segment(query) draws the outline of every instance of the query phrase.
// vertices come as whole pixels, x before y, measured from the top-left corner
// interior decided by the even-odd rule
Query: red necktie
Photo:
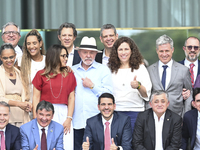
[[[41,150],[47,150],[47,143],[45,129],[44,128],[40,130],[42,130],[41,144]]]
[[[190,65],[190,73],[192,85],[193,88],[194,86],[194,74],[193,67],[195,66],[192,62]]]
[[[5,150],[6,149],[5,144],[5,142],[4,131],[0,131],[1,139],[1,150]]]
[[[106,127],[104,136],[104,140],[105,148],[104,150],[110,150],[111,140],[110,135],[109,124],[111,123],[107,122],[105,123]]]

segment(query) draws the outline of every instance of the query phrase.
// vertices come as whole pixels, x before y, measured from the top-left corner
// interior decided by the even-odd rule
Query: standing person
[[[106,65],[107,65],[107,64],[109,60],[110,54],[112,50],[112,47],[115,42],[118,38],[118,33],[117,35],[116,28],[113,26],[115,25],[109,24],[104,24],[101,28],[100,35],[100,39],[104,46],[104,50],[103,48],[102,53],[98,53],[96,56],[95,60],[100,63]]]
[[[20,57],[18,58],[16,63],[15,64],[19,69],[20,67],[22,82],[25,88],[26,97],[28,97],[29,98],[31,103],[32,103],[33,91],[32,93],[33,89],[32,81],[35,76],[37,72],[45,67],[45,51],[43,41],[41,36],[39,32],[35,29],[33,29],[26,35],[25,40],[23,47],[24,51],[22,57]],[[32,120],[32,113],[30,113],[30,116]]]
[[[67,66],[71,66],[70,67],[77,64],[81,61],[81,59],[78,54],[78,53],[74,48],[74,42],[77,36],[77,31],[75,25],[71,23],[63,23],[59,28],[57,34],[58,32],[58,39],[60,40],[61,44],[61,45],[65,46],[67,50],[69,55],[68,57]]]
[[[112,88],[111,73],[107,66],[100,64],[95,61],[95,57],[99,50],[97,50],[96,41],[94,37],[87,38],[86,36],[82,38],[80,46],[78,49],[78,52],[82,60],[80,63],[72,67],[73,70],[76,78],[77,84],[77,86],[75,92],[76,93],[75,98],[75,106],[73,118],[74,132],[74,142],[75,150],[77,150],[81,149],[83,140],[84,131],[86,124],[86,120],[91,117],[99,113],[99,111],[96,106],[97,106],[98,102],[98,97],[103,93],[112,93]]]
[[[145,101],[149,101],[149,99],[151,92],[151,88],[152,86],[148,72],[146,68],[142,63],[142,55],[141,55],[137,46],[133,40],[127,37],[122,37],[117,40],[116,41],[112,48],[108,65],[112,73],[113,89],[113,94],[116,100],[116,111],[119,111],[124,113],[129,116],[130,116],[131,120],[132,129],[133,131],[134,126],[137,116],[138,113],[144,111],[145,109]]]
[[[191,78],[190,77],[189,69],[183,65],[179,63],[178,63],[172,59],[173,51],[174,53],[173,41],[170,37],[166,35],[161,35],[156,41],[156,51],[158,55],[159,61],[155,63],[148,67],[148,69],[152,84],[152,91],[163,90],[165,90],[169,95],[169,109],[178,114],[181,116],[183,116],[185,112],[186,112],[191,109],[191,104],[192,98],[191,93],[189,97],[187,97],[183,98],[182,94],[182,90],[185,88],[187,90],[192,90]]]
[[[34,86],[33,89],[33,118],[37,117],[36,116],[36,112],[35,112],[37,104],[42,100],[45,100],[50,102],[54,105],[55,111],[54,117],[53,120],[63,125],[65,134],[63,137],[64,139],[64,148],[68,150],[73,150],[73,133],[72,118],[74,110],[74,108],[75,92],[74,92],[76,85],[76,81],[75,77],[73,73],[68,71],[66,67],[67,60],[68,58],[68,54],[67,50],[64,46],[60,45],[52,45],[48,50],[46,56],[46,64],[44,69],[37,72],[32,82]]]
[[[3,63],[0,67],[0,99],[6,102],[11,106],[9,123],[18,127],[27,122],[30,121],[29,114],[28,114],[32,109],[32,104],[28,101],[30,100],[26,98],[23,85],[20,76],[20,72],[16,67],[15,69],[14,65],[16,54],[12,44],[8,43],[4,43],[1,47],[0,52],[0,59],[1,59]]]
[[[11,43],[13,46],[15,50],[16,54],[16,60],[19,57],[21,57],[23,53],[22,48],[19,44],[18,46],[18,43],[21,37],[20,32],[20,27],[14,23],[13,22],[9,22],[5,24],[2,28],[2,39],[4,43]],[[2,64],[1,60],[0,62],[0,66]]]

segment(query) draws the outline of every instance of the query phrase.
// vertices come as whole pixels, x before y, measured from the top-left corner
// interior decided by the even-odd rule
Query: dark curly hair
[[[112,48],[112,49],[109,60],[108,65],[108,66],[111,70],[112,74],[113,72],[117,73],[119,68],[120,68],[121,64],[121,62],[118,56],[118,55],[117,51],[119,46],[123,43],[125,42],[126,43],[130,46],[131,51],[131,55],[129,61],[129,68],[130,66],[132,73],[134,69],[138,69],[140,64],[142,64],[143,57],[142,56],[140,52],[139,53],[139,49],[133,40],[127,37],[122,37],[118,39],[117,39]]]

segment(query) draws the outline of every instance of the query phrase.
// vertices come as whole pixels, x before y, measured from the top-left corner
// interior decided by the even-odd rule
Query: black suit
[[[77,50],[74,50],[74,54],[72,66],[77,64],[80,63],[81,59],[79,55]]]
[[[116,146],[122,146],[123,150],[129,150],[133,149],[131,147],[132,135],[131,122],[129,117],[121,113],[117,112],[114,111],[114,114],[111,126],[111,138],[113,138]],[[90,150],[104,150],[104,129],[102,121],[102,116],[99,112],[99,114],[93,117],[88,119],[87,122],[83,139],[84,143],[86,140],[87,135],[89,138],[90,146]]]
[[[102,53],[97,53],[96,58],[95,56],[95,61],[102,64],[102,59],[104,51],[104,49],[100,51],[102,51]]]
[[[138,114],[137,121],[136,119],[133,135],[133,142],[134,150],[154,150],[155,148],[155,140],[156,142],[155,135],[155,123],[154,119],[153,112],[152,108]],[[163,125],[162,135],[163,149],[166,150],[178,150],[181,146],[181,130],[182,118],[177,114],[168,109],[167,108],[165,115]]]
[[[5,142],[6,146],[6,150],[20,150],[21,148],[21,138],[19,128],[10,124],[7,124],[5,134],[5,139],[6,137]]]

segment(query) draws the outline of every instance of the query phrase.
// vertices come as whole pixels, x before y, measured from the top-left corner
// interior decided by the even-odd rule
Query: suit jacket
[[[168,93],[169,97],[169,99],[168,97],[170,103],[168,108],[181,116],[183,116],[184,113],[191,109],[192,94],[191,92],[190,96],[187,100],[183,100],[182,93],[182,89],[184,88],[188,89],[192,92],[192,86],[189,69],[185,66],[180,64],[173,60],[171,72],[171,78],[168,86],[165,90]],[[159,75],[158,66],[158,61],[147,68],[151,79],[152,85],[152,91],[163,90],[164,90]]]
[[[197,109],[193,109],[191,110],[186,113],[185,114],[183,119],[182,134],[182,144],[181,148],[184,150],[186,150],[187,149],[188,139],[190,139],[190,149],[193,149],[195,144],[196,137],[197,125],[198,111]]]
[[[37,144],[38,144],[38,150],[42,149],[41,148],[41,138],[39,134],[39,129],[37,123],[37,119],[33,119],[33,120],[25,124],[20,127],[21,138],[21,142],[22,150],[30,150],[34,149]],[[50,121],[52,122],[49,124],[47,136],[47,150],[53,150],[54,147],[57,150],[64,150],[63,147],[63,135],[64,129],[62,125],[54,121]]]
[[[77,64],[80,63],[81,59],[79,55],[77,50],[74,50],[74,56],[72,66]]]
[[[102,51],[102,53],[97,53],[96,58],[95,56],[95,61],[102,64],[102,60],[104,49],[100,51]]]
[[[5,137],[6,138],[5,141],[6,146],[6,150],[20,150],[21,148],[21,138],[19,128],[8,123],[6,126]]]
[[[135,123],[133,135],[133,139],[132,143],[133,143],[134,150],[154,150],[155,148],[155,143],[156,139],[155,138],[155,123],[153,114],[153,110],[151,108],[143,112],[139,113],[137,119]],[[167,108],[165,115],[163,125],[162,135],[162,139],[163,149],[166,150],[178,150],[181,146],[181,131],[182,119],[180,116],[168,109]]]
[[[122,146],[123,150],[129,150],[133,149],[131,147],[132,135],[131,122],[129,117],[121,113],[114,111],[114,114],[111,126],[111,138],[114,138],[114,141],[116,146]],[[90,150],[104,150],[104,129],[102,121],[102,116],[99,112],[99,114],[95,116],[88,119],[84,134],[83,141],[84,143],[86,140],[87,135],[89,138],[90,146]]]

